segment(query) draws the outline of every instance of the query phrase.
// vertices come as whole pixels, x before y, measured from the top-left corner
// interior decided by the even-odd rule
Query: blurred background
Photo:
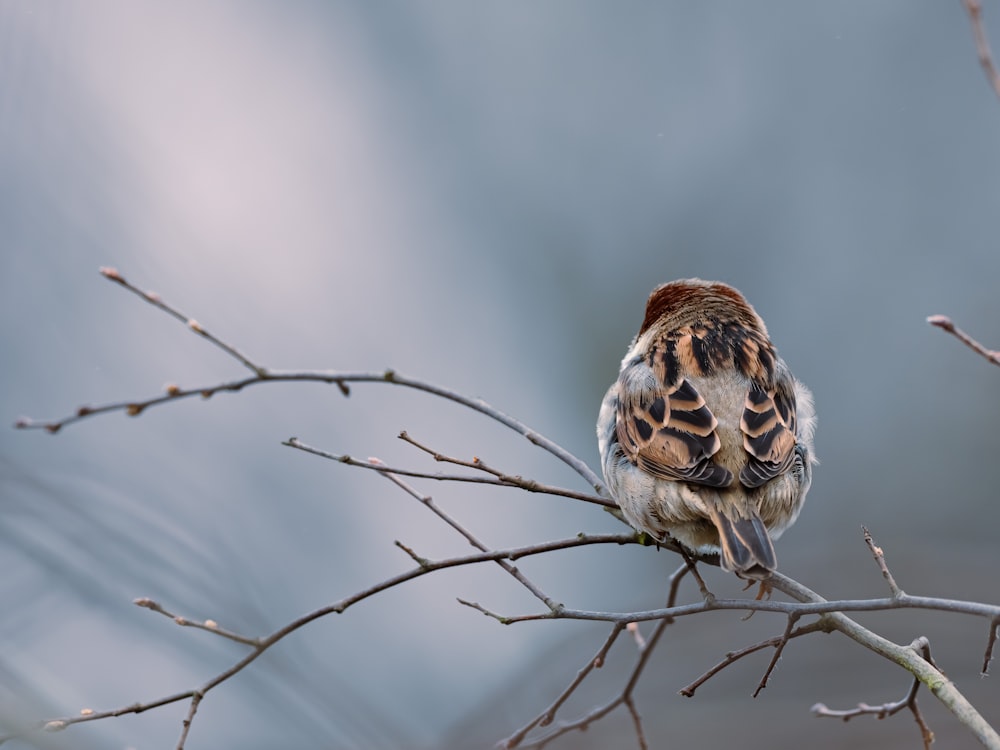
[[[3,419],[64,417],[83,404],[155,396],[168,382],[191,388],[243,376],[240,366],[172,320],[98,276],[98,266],[113,265],[267,367],[397,371],[486,399],[597,466],[593,421],[655,284],[695,275],[737,285],[760,311],[784,357],[817,396],[819,466],[801,520],[777,545],[782,570],[831,598],[881,596],[885,588],[859,531],[868,525],[907,592],[998,602],[996,465],[1000,372],[924,321],[946,313],[989,346],[1000,346],[1000,104],[979,70],[968,20],[960,3],[846,3],[300,2],[45,3],[7,0],[0,5],[0,333]],[[255,636],[412,566],[394,539],[435,560],[470,551],[458,535],[381,477],[282,448],[290,435],[329,450],[435,471],[441,467],[395,438],[401,428],[438,450],[583,491],[586,483],[517,435],[452,404],[386,385],[355,386],[347,400],[331,385],[275,385],[80,423],[57,434],[0,431],[0,730],[7,733],[38,719],[117,707],[195,687],[242,656],[244,649],[130,604],[145,595],[182,614]],[[203,702],[187,747],[484,748],[509,735],[548,705],[603,642],[608,626],[565,621],[504,626],[456,603],[461,596],[508,615],[539,611],[540,605],[495,565],[437,573],[314,623],[285,641]],[[669,630],[636,692],[652,746],[919,747],[911,717],[838,723],[809,716],[817,700],[839,709],[902,697],[907,675],[835,634],[793,641],[763,695],[749,698],[770,655],[759,654],[718,675],[689,700],[676,693],[729,651],[782,632],[782,619],[723,612],[679,622]],[[566,551],[520,564],[555,599],[579,608],[644,610],[661,605],[674,555],[635,547]],[[415,482],[494,548],[623,528],[596,506],[504,489]],[[1000,719],[997,685],[979,677],[988,624],[967,617],[898,611],[857,618],[902,644],[927,634],[939,664],[995,725]],[[8,744],[49,748],[172,748],[188,706],[181,704]],[[567,719],[615,695],[636,655],[624,638],[564,712]],[[636,747],[622,710],[552,748]],[[977,746],[926,692],[920,701],[943,747]],[[710,569],[707,582],[719,596],[740,593],[737,580]],[[1000,8],[987,7],[987,24],[1000,45]]]

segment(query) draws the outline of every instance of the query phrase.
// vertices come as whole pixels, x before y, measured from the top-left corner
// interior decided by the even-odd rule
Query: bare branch
[[[548,619],[552,619],[553,615],[549,612],[543,614],[523,616],[517,619],[505,617],[488,609],[481,604],[460,598],[457,598],[458,603],[479,612],[484,615],[496,620],[503,625],[509,625],[516,621]]]
[[[955,325],[951,319],[943,315],[932,315],[927,318],[927,322],[933,326],[937,327],[951,334],[967,346],[990,362],[995,365],[1000,366],[1000,352],[995,351],[988,349]]]
[[[530,442],[553,455],[571,468],[602,496],[607,492],[602,481],[584,462],[551,440],[481,400],[467,398],[454,391],[422,381],[403,376],[390,369],[383,372],[283,371],[269,371],[265,374],[217,384],[187,389],[170,386],[166,394],[137,401],[123,401],[94,406],[82,406],[72,415],[56,420],[44,421],[21,417],[14,423],[17,429],[42,429],[52,433],[84,419],[113,412],[124,412],[131,416],[138,416],[147,409],[169,402],[195,397],[207,399],[220,392],[239,392],[247,387],[267,383],[290,382],[312,382],[334,384],[342,387],[349,383],[385,383],[422,391],[458,403],[493,419],[526,438]]]
[[[696,560],[692,553],[681,546],[680,553],[685,562],[686,567],[695,580],[701,595],[706,602],[714,600],[714,596],[708,588],[706,583],[697,569]]]
[[[420,556],[412,549],[398,540],[393,543],[402,550],[421,567],[425,567],[429,562],[427,559]]]
[[[460,534],[474,547],[484,552],[488,552],[488,547],[455,519],[434,503],[432,497],[420,493],[403,480],[391,473],[381,473],[384,477],[418,500]],[[562,605],[556,602],[519,571],[515,566],[503,559],[496,559],[497,564],[513,577],[538,599],[543,602],[553,615],[562,609]]]
[[[783,634],[726,654],[725,658],[688,685],[678,692],[683,696],[692,698],[699,687],[724,669],[742,658],[768,647],[777,648],[782,642],[815,632],[829,632],[830,628],[823,617],[814,622],[805,625]]]
[[[839,612],[832,612],[828,616],[833,628],[870,650],[897,664],[913,674],[915,678],[928,687],[935,696],[984,746],[993,750],[1000,750],[1000,735],[996,731],[945,675],[919,653],[910,646],[900,646],[870,631]],[[776,588],[801,601],[822,601],[822,597],[796,582],[779,573],[773,573],[772,582]]]
[[[979,63],[996,95],[1000,98],[1000,74],[995,65],[989,43],[982,20],[982,6],[980,0],[961,0],[970,18]]]
[[[995,618],[991,620],[986,648],[981,672],[983,676],[987,675],[990,662],[992,659],[994,647],[997,639],[997,631],[1000,626],[1000,618]]]
[[[621,624],[616,624],[595,655],[579,670],[571,683],[564,690],[551,705],[546,708],[542,713],[503,742],[503,746],[507,748],[517,748],[529,732],[536,727],[544,727],[550,725],[554,719],[558,711],[566,701],[593,670],[602,666],[609,650],[620,634],[623,628]]]
[[[260,376],[266,376],[266,369],[257,365],[235,347],[223,341],[209,332],[194,319],[187,316],[163,301],[158,293],[150,291],[144,291],[133,285],[124,278],[117,269],[109,267],[102,267],[99,272],[106,278],[117,283],[146,302],[161,310],[185,325],[192,331],[205,339],[239,362],[252,372]]]
[[[381,473],[443,481],[459,482],[519,488],[527,491],[580,500],[617,510],[617,505],[611,500],[594,495],[542,484],[535,481],[499,474],[488,476],[461,475],[423,472],[387,466],[379,460],[371,459],[366,461],[344,454],[334,454],[304,443],[295,436],[281,443],[283,445],[350,466],[368,469]],[[483,469],[492,475],[492,470]],[[453,459],[453,463],[464,463]]]
[[[512,475],[489,466],[478,457],[474,457],[471,461],[467,461],[440,453],[415,440],[404,430],[397,436],[401,439],[433,457],[435,461],[449,463],[474,469],[490,474],[496,478],[499,484],[521,488],[527,491],[559,495],[602,505],[611,510],[619,519],[625,522],[619,511],[617,503],[610,499],[551,487],[541,484],[534,480],[526,479],[519,475]]]
[[[855,612],[867,612],[906,609],[932,610],[980,616],[989,618],[1000,617],[1000,605],[903,594],[899,597],[886,597],[866,599],[825,600],[821,598],[794,602],[755,599],[720,599],[712,597],[705,601],[664,608],[633,612],[608,612],[563,608],[559,614],[560,618],[625,623],[658,620],[664,617],[682,617],[700,614],[707,611],[734,610],[769,612],[795,616],[818,615],[848,611]],[[792,579],[781,576],[791,590],[809,590]]]
[[[658,622],[650,638],[643,643],[637,639],[639,647],[639,658],[622,692],[611,701],[589,712],[581,718],[561,724],[552,731],[530,743],[522,745],[527,735],[536,727],[551,725],[557,712],[593,669],[602,666],[608,650],[620,634],[623,627],[633,627],[633,623],[616,623],[604,644],[595,657],[581,668],[572,682],[545,711],[501,743],[506,748],[540,748],[562,735],[575,730],[583,730],[622,704],[626,705],[632,718],[640,748],[647,747],[640,717],[634,706],[633,693],[639,679],[663,632],[675,620],[667,615]],[[671,575],[667,601],[667,608],[675,606],[681,580],[692,568],[687,562]]]
[[[191,699],[188,713],[182,723],[182,732],[175,750],[183,750],[185,745],[190,728],[199,706],[204,696],[203,692],[196,691]]]
[[[642,724],[641,718],[635,705],[633,697],[631,693],[623,698],[623,702],[627,708],[633,721],[633,725],[639,745],[640,750],[648,750],[648,745],[646,741]]]
[[[647,642],[642,633],[638,623],[632,622],[627,624],[626,629],[632,636],[638,648],[641,650],[646,646]]]
[[[214,620],[199,621],[173,614],[165,609],[160,604],[149,598],[138,598],[132,602],[137,606],[142,607],[161,614],[171,619],[177,624],[184,627],[190,627],[207,631],[233,641],[254,647],[259,646],[259,640],[220,628]]]
[[[54,434],[64,427],[86,418],[113,412],[124,411],[130,416],[138,416],[148,408],[172,401],[198,396],[207,399],[219,392],[238,392],[249,386],[272,382],[316,382],[336,384],[346,397],[350,392],[347,384],[356,382],[387,383],[422,391],[459,404],[485,415],[523,436],[530,442],[548,452],[573,469],[601,496],[608,497],[604,484],[586,463],[553,441],[480,399],[471,399],[452,390],[400,375],[391,369],[380,372],[345,373],[308,371],[281,372],[268,370],[255,364],[239,351],[207,332],[190,317],[164,302],[158,294],[144,292],[125,280],[116,269],[102,268],[101,273],[159,309],[185,324],[255,373],[253,377],[192,389],[182,389],[175,385],[167,386],[166,394],[142,400],[110,403],[94,407],[86,406],[79,407],[75,414],[57,420],[41,421],[23,417],[16,420],[15,427],[19,429],[43,429]]]
[[[858,716],[871,715],[881,719],[894,715],[903,709],[908,708],[913,715],[920,729],[925,750],[929,750],[934,740],[934,735],[925,721],[918,707],[917,696],[921,681],[915,677],[906,695],[900,700],[877,705],[871,705],[864,703],[859,703],[856,708],[845,710],[833,710],[821,703],[815,704],[811,710],[815,716],[837,718],[847,721]],[[920,654],[928,663],[933,664],[930,653],[929,641],[925,638],[921,637],[914,640],[908,648]]]
[[[866,527],[862,526],[865,542],[872,554],[875,561],[888,585],[893,597],[897,598],[904,595],[904,593],[895,580],[886,563],[883,549],[875,544],[873,539],[869,531]]]
[[[274,644],[313,621],[334,613],[342,613],[352,606],[379,593],[435,571],[467,565],[504,560],[513,560],[561,549],[567,549],[596,544],[636,544],[635,534],[603,535],[580,535],[575,537],[516,548],[489,551],[467,556],[431,561],[385,580],[342,599],[301,616],[265,637],[241,641],[253,646],[248,654],[225,670],[215,675],[198,688],[184,691],[146,702],[140,702],[102,712],[94,712],[42,721],[34,726],[35,730],[58,731],[74,724],[139,713],[163,706],[194,698],[198,693],[202,696],[243,670]],[[170,617],[176,621],[176,617],[150,600],[140,600],[142,606]],[[192,621],[183,618],[184,625],[200,627]],[[0,737],[1,743],[17,735]],[[216,631],[202,623],[202,629]],[[218,633],[228,638],[230,634]]]
[[[482,401],[421,381],[403,377],[394,372],[272,371],[261,366],[153,293],[140,290],[108,267],[101,274],[177,320],[251,371],[251,377],[187,390],[171,383],[162,394],[148,399],[79,407],[75,414],[52,422],[19,419],[16,426],[58,432],[62,427],[92,416],[119,411],[136,417],[150,407],[195,396],[205,398],[267,382],[317,382],[337,385],[345,396],[350,394],[348,383],[385,383],[419,390],[462,405],[503,424],[571,467],[595,489],[597,496],[547,485],[493,468],[475,456],[469,461],[437,452],[401,432],[399,437],[438,461],[470,469],[483,475],[433,473],[392,468],[377,459],[360,460],[319,450],[292,438],[284,445],[356,467],[375,471],[427,507],[478,551],[474,554],[438,560],[426,559],[401,542],[395,543],[417,566],[304,615],[264,637],[253,638],[220,628],[214,620],[197,621],[173,614],[151,599],[138,599],[135,603],[172,619],[178,625],[205,630],[250,647],[244,657],[197,688],[150,701],[99,713],[86,709],[77,716],[43,722],[36,727],[55,732],[76,723],[135,713],[188,699],[190,703],[177,747],[183,750],[195,715],[207,692],[240,672],[271,646],[316,619],[344,611],[360,601],[424,575],[448,568],[490,562],[497,564],[546,606],[543,612],[512,616],[497,614],[481,604],[459,599],[459,603],[506,624],[541,619],[572,619],[610,622],[611,630],[595,654],[542,713],[506,740],[506,747],[542,747],[563,734],[584,729],[622,705],[629,712],[639,748],[649,747],[633,696],[640,677],[667,627],[678,618],[715,610],[767,611],[785,616],[783,634],[726,655],[722,661],[680,692],[688,695],[721,670],[749,654],[769,647],[775,650],[754,694],[765,688],[788,641],[813,632],[838,632],[912,673],[915,681],[902,701],[835,712],[817,703],[815,713],[845,719],[864,714],[890,716],[908,707],[920,727],[926,747],[934,739],[917,706],[916,695],[922,683],[987,747],[1000,749],[1000,736],[934,664],[925,638],[904,647],[891,642],[846,617],[845,612],[911,609],[935,610],[985,617],[991,623],[983,664],[984,675],[991,659],[1000,623],[1000,605],[907,595],[897,584],[886,563],[884,554],[865,528],[865,540],[890,589],[891,597],[829,601],[780,573],[774,573],[756,599],[717,599],[697,570],[697,561],[718,564],[717,555],[692,555],[671,541],[658,545],[683,555],[685,562],[673,575],[665,608],[639,612],[596,612],[569,608],[546,594],[513,563],[523,557],[594,544],[641,544],[642,534],[589,535],[494,551],[429,496],[407,483],[403,477],[506,486],[585,501],[619,514],[602,482],[586,463],[534,430]],[[567,701],[594,670],[602,666],[612,646],[626,628],[632,633],[638,657],[622,690],[609,701],[528,741],[533,730],[551,726]],[[928,322],[945,330],[994,364],[1000,365],[1000,353],[986,349],[943,316],[932,316]],[[971,16],[981,58],[997,76],[982,27],[979,0],[963,0]],[[677,604],[680,579],[689,571],[696,580],[703,601]],[[761,597],[772,588],[787,595],[794,601],[774,601]],[[643,639],[640,622],[655,621],[650,638]],[[796,627],[802,616],[817,615],[817,621]]]
[[[793,614],[787,618],[786,627],[782,635],[778,640],[770,661],[762,677],[752,695],[755,699],[759,695],[761,691],[767,687],[768,680],[776,667],[777,663],[780,658],[787,643],[791,639],[794,625],[800,617]]]

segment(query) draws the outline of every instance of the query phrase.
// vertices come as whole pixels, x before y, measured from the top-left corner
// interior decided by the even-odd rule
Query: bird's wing
[[[667,479],[688,481],[715,487],[727,487],[733,482],[732,472],[710,460],[720,450],[720,440],[716,430],[718,422],[693,384],[684,377],[678,364],[673,340],[663,340],[652,347],[648,356],[635,358],[623,368],[618,381],[619,397],[617,416],[617,437],[626,455],[638,466],[652,475]]]
[[[749,455],[749,461],[740,473],[740,483],[749,488],[759,487],[788,469],[793,459],[796,442],[796,403],[794,385],[789,376],[778,378],[776,386],[769,389],[755,386],[749,390],[740,424],[744,437],[744,447]]]

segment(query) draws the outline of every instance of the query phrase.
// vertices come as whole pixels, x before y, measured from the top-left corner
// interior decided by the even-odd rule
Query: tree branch
[[[900,646],[870,631],[839,612],[832,612],[828,616],[835,629],[861,645],[906,669],[932,692],[938,699],[984,746],[993,750],[1000,750],[1000,735],[989,724],[948,678],[909,646]],[[775,587],[800,601],[820,602],[824,600],[819,595],[780,573],[773,575]]]
[[[939,328],[951,334],[964,344],[991,363],[1000,367],[1000,352],[995,351],[988,349],[959,328],[947,316],[941,315],[932,315],[927,318],[927,322],[931,325]]]
[[[486,562],[510,561],[563,549],[568,549],[596,544],[637,544],[635,534],[579,535],[575,537],[514,548],[493,550],[435,561],[427,561],[409,570],[380,582],[344,598],[303,615],[264,637],[254,638],[238,636],[209,625],[171,614],[157,603],[145,598],[136,600],[137,605],[165,615],[181,625],[196,627],[251,646],[251,652],[198,687],[145,702],[140,702],[105,711],[45,720],[31,727],[48,731],[58,731],[75,724],[142,712],[193,698],[200,694],[199,701],[210,691],[241,671],[272,646],[309,623],[331,614],[341,614],[352,606],[379,593],[420,577],[441,570]],[[0,737],[0,743],[22,735],[13,734]],[[188,731],[185,725],[184,737]]]
[[[521,477],[512,477],[489,469],[482,465],[476,466],[494,476],[482,476],[447,474],[439,472],[433,473],[423,472],[387,466],[381,460],[370,458],[366,461],[351,456],[331,453],[304,443],[295,436],[281,443],[282,445],[351,466],[373,470],[379,473],[443,481],[512,487],[522,489],[526,491],[570,498],[602,506],[608,509],[617,510],[617,506],[613,501],[597,496],[539,483],[534,480],[526,480]],[[458,460],[441,458],[452,462],[464,464]]]
[[[607,703],[592,710],[578,719],[562,723],[552,731],[526,744],[522,744],[532,728],[549,726],[554,719],[557,711],[590,673],[592,669],[603,665],[604,656],[623,628],[628,627],[632,624],[615,623],[610,635],[596,657],[581,669],[574,680],[544,712],[501,743],[508,750],[519,747],[530,748],[541,748],[558,737],[575,730],[583,730],[621,705],[626,705],[633,720],[633,724],[641,750],[645,750],[647,746],[641,720],[634,706],[633,697],[634,691],[643,672],[665,629],[675,621],[667,615],[659,621],[649,639],[642,643],[638,638],[639,657],[621,693]],[[675,606],[681,580],[694,567],[687,561],[671,575],[666,608]]]
[[[401,542],[395,542],[417,566],[303,615],[266,636],[253,638],[220,628],[214,620],[199,621],[176,615],[149,599],[137,599],[135,603],[172,619],[178,625],[200,629],[248,646],[248,654],[195,689],[103,712],[85,710],[79,715],[40,723],[36,728],[58,731],[76,723],[135,713],[186,700],[190,703],[177,747],[183,750],[195,715],[208,692],[241,671],[274,644],[316,619],[339,613],[372,596],[438,570],[488,562],[497,564],[544,604],[544,612],[514,616],[496,614],[480,604],[458,601],[506,624],[543,619],[572,619],[610,622],[611,628],[600,648],[543,712],[506,740],[506,747],[542,747],[567,732],[584,729],[623,704],[630,715],[640,749],[648,746],[633,696],[639,680],[664,631],[677,618],[720,609],[779,613],[786,618],[782,634],[732,653],[680,692],[690,696],[706,680],[750,653],[769,647],[775,650],[754,695],[765,687],[788,641],[810,633],[837,631],[913,674],[915,683],[902,701],[835,712],[824,707],[817,713],[847,718],[866,713],[889,716],[908,706],[920,726],[925,745],[934,737],[917,709],[916,692],[922,683],[987,747],[1000,750],[1000,736],[934,664],[925,638],[906,646],[895,644],[854,622],[844,612],[913,609],[944,611],[988,618],[990,625],[983,665],[984,674],[991,660],[1000,621],[1000,605],[909,595],[900,588],[885,562],[885,556],[865,528],[865,540],[891,592],[886,598],[828,600],[785,575],[775,572],[766,584],[793,600],[720,599],[713,595],[698,572],[695,557],[671,541],[657,545],[682,554],[686,562],[673,574],[665,608],[636,612],[600,612],[568,608],[543,591],[512,563],[521,558],[595,544],[638,544],[643,537],[634,533],[588,535],[493,551],[458,520],[435,504],[432,498],[407,483],[402,476],[432,480],[501,485],[588,502],[618,513],[600,479],[583,461],[524,424],[480,400],[467,398],[450,390],[394,373],[314,371],[286,372],[266,369],[151,292],[140,291],[113,269],[102,269],[103,275],[178,320],[251,371],[251,377],[188,390],[170,384],[165,393],[145,400],[80,407],[74,414],[55,421],[17,420],[17,428],[42,428],[51,433],[88,417],[120,411],[136,417],[149,407],[196,396],[207,398],[219,392],[238,392],[248,386],[268,382],[323,382],[337,385],[346,397],[350,383],[379,382],[420,390],[457,403],[500,422],[574,469],[597,492],[597,496],[546,485],[495,469],[475,457],[470,461],[443,455],[402,433],[399,437],[437,460],[481,472],[487,476],[420,472],[389,467],[377,459],[360,460],[315,449],[292,437],[284,445],[353,466],[374,471],[414,498],[463,536],[477,553],[438,560],[426,559]],[[639,656],[622,690],[612,700],[529,741],[531,731],[551,726],[567,700],[604,660],[624,629],[633,634]],[[943,316],[932,316],[928,322],[951,333],[994,364],[1000,364],[1000,355],[975,342]],[[696,579],[703,601],[677,604],[679,580],[689,572]],[[642,638],[639,623],[656,621],[648,640]],[[697,561],[718,564],[717,555],[697,555]],[[817,616],[816,621],[796,627],[801,617]]]
[[[200,388],[186,389],[168,385],[166,394],[142,400],[110,403],[94,407],[88,406],[79,407],[75,414],[58,420],[44,421],[21,418],[14,423],[17,429],[43,429],[54,434],[63,427],[95,415],[122,411],[131,416],[137,416],[147,409],[172,401],[198,396],[206,399],[220,392],[238,392],[249,386],[272,382],[316,382],[336,384],[346,396],[350,393],[347,384],[352,383],[388,383],[425,392],[459,404],[485,415],[523,436],[530,442],[548,452],[574,470],[601,496],[607,497],[607,491],[603,483],[587,464],[553,441],[480,399],[471,399],[449,389],[400,375],[390,368],[382,372],[272,371],[255,364],[234,347],[207,333],[204,328],[190,317],[163,302],[158,294],[142,291],[130,283],[115,269],[103,268],[100,273],[183,323],[191,330],[208,340],[255,373],[252,377]]]
[[[980,0],[962,0],[963,4],[970,19],[978,59],[986,77],[995,94],[1000,98],[1000,74],[995,65],[982,18],[982,6]]]
[[[894,715],[903,709],[908,708],[913,715],[920,729],[925,750],[929,750],[934,740],[934,734],[926,723],[919,709],[917,695],[922,682],[916,677],[906,695],[900,700],[877,705],[871,705],[864,703],[859,703],[856,708],[845,710],[832,710],[822,703],[815,704],[811,710],[815,716],[837,718],[846,721],[861,715],[874,715],[878,720]],[[925,637],[919,637],[910,644],[909,648],[920,654],[925,661],[932,664],[929,642]]]
[[[768,647],[777,648],[781,643],[798,637],[816,632],[829,632],[831,628],[823,616],[816,621],[777,636],[726,654],[724,659],[708,670],[694,681],[680,690],[680,694],[686,697],[693,697],[697,689],[711,678],[727,667],[744,657]]]

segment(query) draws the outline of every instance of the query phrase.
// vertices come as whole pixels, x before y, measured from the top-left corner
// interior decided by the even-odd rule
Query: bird
[[[663,283],[649,294],[642,323],[623,360],[618,376],[602,400],[597,425],[598,443],[606,485],[628,523],[661,543],[671,538],[695,555],[718,553],[721,567],[745,579],[765,581],[778,568],[773,542],[795,521],[811,484],[814,455],[815,408],[811,391],[794,377],[772,343],[763,320],[738,290],[722,282],[690,278]]]

